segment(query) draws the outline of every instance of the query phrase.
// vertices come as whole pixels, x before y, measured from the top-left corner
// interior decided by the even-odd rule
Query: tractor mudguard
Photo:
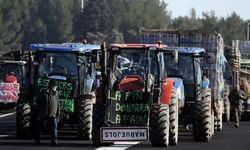
[[[174,80],[174,85],[173,85],[174,87],[177,91],[178,102],[179,104],[178,103],[179,108],[180,108],[184,107],[185,99],[184,84],[182,79],[180,78],[176,78],[172,77],[167,79]]]
[[[161,97],[160,99],[162,104],[165,104],[169,105],[170,103],[171,97],[171,93],[173,88],[174,80],[168,80],[170,79],[163,81],[162,86],[162,92]]]

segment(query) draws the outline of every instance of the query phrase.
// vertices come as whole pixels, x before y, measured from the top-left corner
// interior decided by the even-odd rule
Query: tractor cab
[[[110,45],[113,47],[109,51],[110,56],[109,61],[110,66],[109,67],[109,75],[115,77],[116,79],[113,85],[111,83],[109,86],[114,89],[117,88],[116,90],[127,92],[125,91],[140,91],[145,93],[150,92],[150,88],[154,87],[154,83],[159,84],[160,78],[163,77],[163,71],[160,71],[162,68],[157,60],[158,57],[163,57],[159,55],[161,54],[157,54],[156,50],[150,50],[150,48],[137,45]]]
[[[190,100],[194,99],[197,95],[197,91],[196,87],[200,89],[201,89],[200,84],[201,86],[202,76],[202,58],[205,51],[203,48],[192,48],[172,47],[167,48],[169,49],[164,50],[164,57],[166,72],[167,70],[168,77],[180,77],[183,81],[185,89],[185,95],[186,99],[190,99]],[[173,51],[176,51],[178,54],[178,62],[175,63],[171,60],[173,60]]]

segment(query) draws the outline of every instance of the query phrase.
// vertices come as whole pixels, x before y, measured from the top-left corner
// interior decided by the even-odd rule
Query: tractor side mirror
[[[210,65],[211,64],[215,62],[215,55],[212,53],[208,53],[207,56],[207,61]]]

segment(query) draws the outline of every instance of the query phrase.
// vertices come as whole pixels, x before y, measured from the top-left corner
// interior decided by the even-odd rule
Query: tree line
[[[91,43],[98,44],[102,41],[113,42],[122,42],[134,43],[139,42],[139,34],[142,29],[197,29],[214,30],[222,34],[224,40],[227,45],[231,45],[232,39],[237,39],[246,40],[246,32],[247,20],[243,20],[239,15],[234,12],[226,18],[222,17],[222,18],[217,17],[214,11],[202,13],[202,17],[197,17],[194,9],[190,10],[190,14],[174,18],[171,17],[171,12],[168,8],[166,3],[161,0],[83,0],[83,4],[81,0],[0,0],[0,53],[28,48],[30,43],[47,43],[78,42],[82,39],[86,39]]]

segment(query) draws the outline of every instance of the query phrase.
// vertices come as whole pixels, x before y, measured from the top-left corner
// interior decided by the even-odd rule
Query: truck
[[[149,44],[112,44],[109,46],[102,45],[101,70],[102,78],[98,92],[96,102],[94,105],[93,116],[93,128],[92,132],[93,138],[93,144],[97,146],[111,144],[114,142],[119,141],[123,142],[126,141],[130,142],[133,141],[151,141],[152,146],[157,147],[165,147],[172,143],[173,145],[177,144],[178,138],[178,93],[174,87],[174,82],[172,79],[168,79],[164,67],[163,54],[160,50],[164,49],[167,45]]]
[[[219,131],[222,130],[222,115],[224,111],[224,77],[223,75],[225,70],[224,61],[225,63],[224,56],[224,44],[222,36],[218,33],[214,31],[196,30],[172,30],[146,29],[141,31],[141,43],[154,43],[159,41],[159,40],[171,47],[171,46],[178,47],[200,47],[205,49],[205,55],[208,57],[214,58],[215,61],[212,63],[208,63],[204,60],[203,67],[206,71],[203,72],[209,77],[211,90],[212,105],[212,109],[215,115],[215,129]]]
[[[30,44],[30,50],[32,53],[32,57],[30,60],[30,81],[31,91],[30,89],[31,97],[18,101],[17,116],[18,119],[16,123],[17,129],[17,138],[29,138],[30,136],[34,136],[34,131],[36,126],[37,110],[37,101],[40,91],[47,88],[49,81],[53,80],[57,81],[58,85],[59,103],[60,111],[59,126],[63,126],[64,124],[68,124],[72,126],[76,124],[78,133],[77,137],[89,140],[91,139],[92,125],[92,117],[93,103],[95,103],[95,88],[96,82],[95,77],[96,71],[95,67],[96,63],[95,59],[98,50],[100,50],[100,46],[80,43],[68,43],[56,44],[49,43],[45,44]]]

